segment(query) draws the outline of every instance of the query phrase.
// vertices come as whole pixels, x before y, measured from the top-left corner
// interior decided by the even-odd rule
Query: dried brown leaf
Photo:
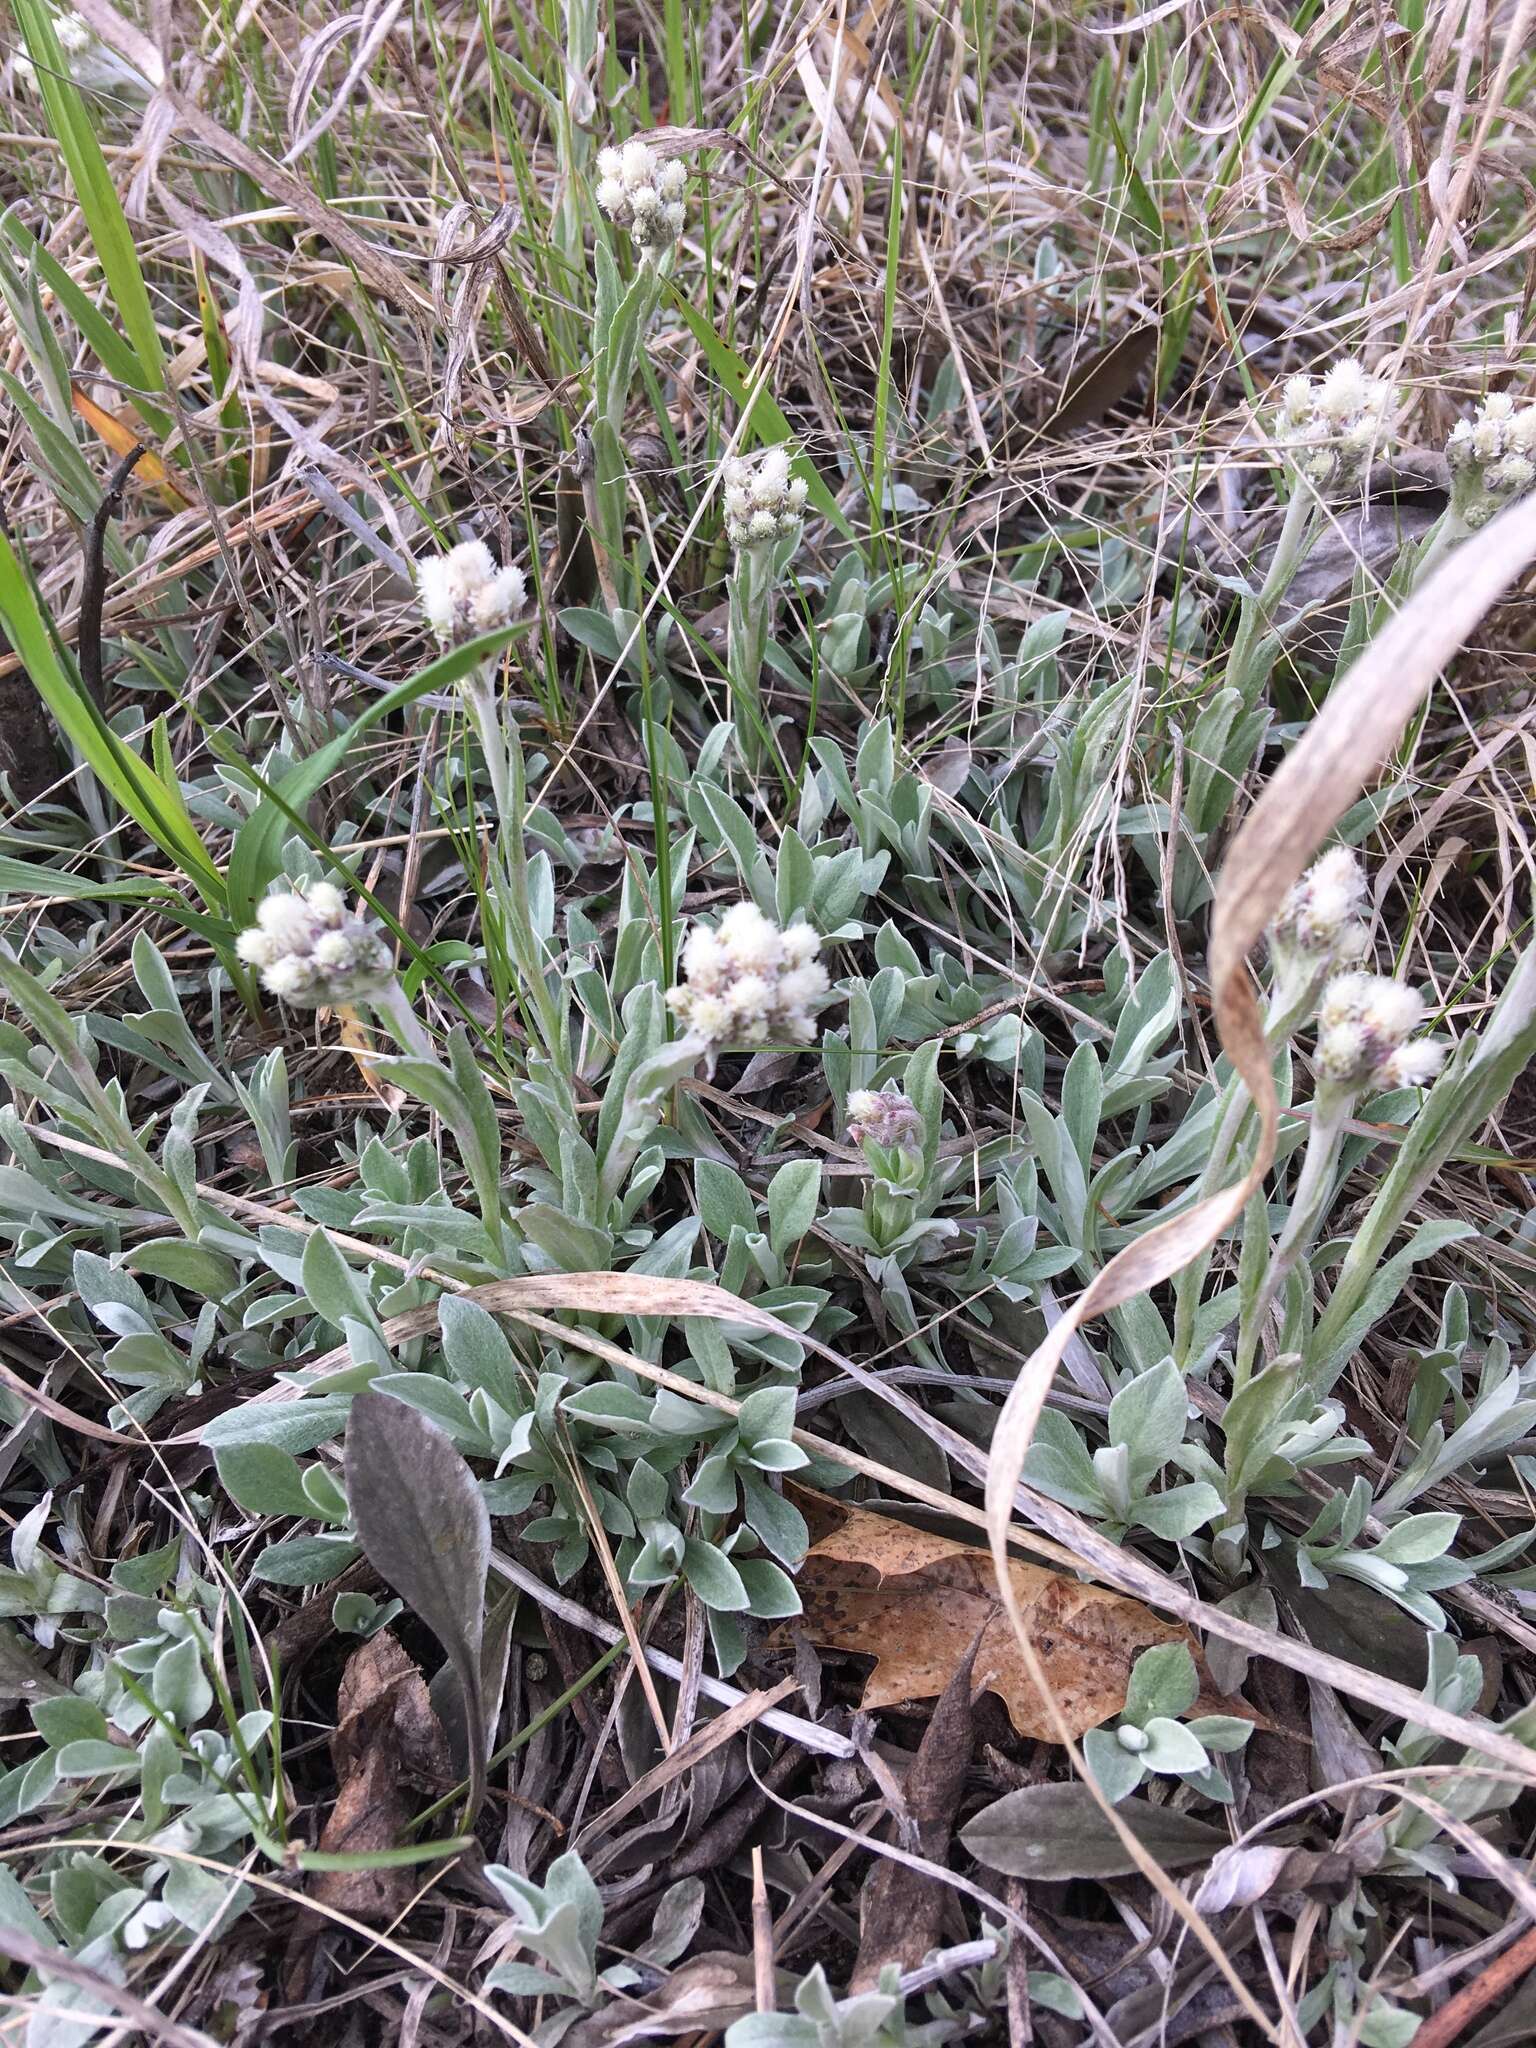
[[[448,1747],[420,1671],[392,1634],[380,1633],[367,1640],[348,1660],[340,1688],[337,1731],[330,1744],[340,1789],[320,1841],[327,1853],[369,1854],[393,1848],[413,1810],[407,1789],[410,1779],[447,1780],[452,1776]],[[315,1872],[314,1894],[324,1905],[368,1921],[388,1921],[402,1909],[419,1879],[409,1867]]]
[[[974,1687],[1000,1696],[1019,1735],[1048,1742],[1061,1740],[1055,1722],[1018,1648],[998,1596],[989,1552],[866,1510],[837,1508],[841,1523],[812,1546],[796,1579],[805,1612],[797,1625],[816,1643],[876,1657],[861,1703],[866,1710],[943,1695],[974,1650]],[[1194,1644],[1185,1629],[1152,1613],[1138,1601],[1046,1569],[1010,1559],[1011,1584],[1052,1691],[1074,1738],[1122,1710],[1133,1663],[1142,1650],[1174,1640]],[[1239,1703],[1210,1700],[1210,1710],[1247,1712]],[[797,1488],[796,1497],[812,1508],[816,1499]]]

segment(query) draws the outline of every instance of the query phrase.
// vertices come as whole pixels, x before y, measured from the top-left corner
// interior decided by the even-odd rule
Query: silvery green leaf
[[[318,1314],[340,1331],[351,1320],[375,1329],[376,1316],[366,1288],[325,1232],[317,1229],[307,1240],[302,1259],[302,1284],[312,1306]]]
[[[1129,1722],[1144,1728],[1153,1717],[1176,1717],[1188,1712],[1198,1696],[1199,1680],[1192,1653],[1185,1643],[1176,1642],[1157,1645],[1142,1652],[1136,1659],[1128,1686],[1124,1714]]]
[[[301,1587],[328,1584],[359,1556],[359,1544],[344,1535],[318,1534],[293,1537],[264,1547],[251,1568],[253,1577],[265,1583]]]
[[[258,1405],[250,1403],[228,1411],[205,1425],[200,1435],[204,1445],[215,1450],[228,1445],[257,1443],[273,1445],[294,1455],[315,1449],[337,1434],[346,1422],[351,1399],[332,1395],[290,1402]]]
[[[793,1503],[770,1487],[748,1468],[739,1472],[746,1521],[767,1548],[786,1564],[798,1567],[809,1545],[809,1532],[803,1516]]]
[[[656,1904],[651,1934],[636,1952],[641,1960],[663,1968],[675,1962],[683,1955],[697,1930],[705,1901],[706,1889],[702,1878],[690,1877],[670,1885]]]
[[[1186,1725],[1204,1749],[1221,1753],[1229,1753],[1243,1748],[1254,1732],[1254,1724],[1240,1717],[1225,1715],[1204,1715],[1191,1718]]]
[[[818,1160],[789,1161],[774,1174],[767,1191],[770,1243],[775,1253],[782,1256],[805,1236],[814,1222],[820,1194],[821,1168]]]
[[[289,1515],[307,1518],[313,1510],[303,1489],[301,1473],[295,1458],[274,1443],[248,1442],[222,1446],[215,1451],[215,1461],[221,1484],[239,1506],[256,1515]]]
[[[741,1177],[730,1167],[722,1162],[704,1159],[695,1166],[695,1189],[701,1218],[707,1231],[723,1243],[728,1240],[733,1226],[751,1232],[757,1228],[756,1206]]]
[[[1031,1786],[1005,1795],[983,1810],[961,1832],[961,1839],[978,1860],[1002,1874],[1046,1880],[1132,1875],[1138,1868],[1085,1786],[1076,1783]],[[1119,1806],[1119,1814],[1151,1856],[1169,1869],[1205,1862],[1230,1842],[1230,1834],[1171,1808],[1137,1798]]]
[[[477,1455],[488,1455],[492,1448],[463,1395],[450,1381],[430,1373],[390,1373],[377,1376],[372,1383],[374,1390],[406,1404],[428,1417],[459,1446]]]
[[[1443,1555],[1453,1541],[1460,1527],[1461,1517],[1455,1513],[1441,1512],[1411,1516],[1397,1525],[1376,1545],[1373,1554],[1377,1558],[1402,1566],[1426,1563]]]
[[[1082,1740],[1084,1761],[1105,1798],[1115,1805],[1142,1784],[1148,1765],[1143,1755],[1125,1748],[1118,1740],[1113,1729],[1097,1728],[1087,1731]]]
[[[1168,1774],[1204,1771],[1209,1761],[1199,1741],[1182,1722],[1163,1716],[1155,1716],[1142,1724],[1142,1732],[1147,1738],[1147,1746],[1141,1753],[1141,1760],[1148,1770]]]
[[[1132,1523],[1167,1541],[1182,1541],[1220,1514],[1223,1508],[1222,1498],[1213,1486],[1205,1482],[1188,1482],[1135,1501],[1131,1516]]]
[[[747,1611],[750,1604],[746,1588],[734,1564],[717,1546],[698,1538],[687,1538],[682,1563],[683,1576],[707,1607],[726,1613]]]
[[[482,1306],[457,1295],[444,1293],[437,1306],[445,1360],[456,1379],[489,1393],[509,1416],[517,1416],[528,1404],[532,1394],[527,1372],[518,1366],[502,1327]]]
[[[793,1617],[802,1611],[800,1599],[792,1578],[770,1560],[758,1558],[740,1558],[733,1561],[748,1595],[748,1611],[757,1618],[776,1619]]]
[[[123,1748],[106,1741],[86,1740],[69,1743],[57,1753],[55,1761],[58,1775],[65,1780],[89,1778],[122,1771],[138,1772],[138,1757],[135,1751]]]
[[[1109,1407],[1108,1425],[1111,1444],[1128,1449],[1133,1474],[1150,1476],[1171,1460],[1184,1441],[1188,1403],[1182,1377],[1170,1359],[1128,1381],[1114,1396]]]

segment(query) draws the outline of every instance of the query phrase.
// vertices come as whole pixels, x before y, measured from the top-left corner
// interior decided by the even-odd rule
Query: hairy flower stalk
[[[765,452],[755,463],[739,457],[729,458],[723,472],[726,534],[736,553],[729,588],[727,668],[736,720],[738,744],[750,767],[757,768],[772,747],[772,732],[762,702],[761,681],[778,572],[799,534],[808,490],[804,479],[791,476],[789,449],[779,446]]]
[[[1367,882],[1363,866],[1353,850],[1338,846],[1325,852],[1289,890],[1267,933],[1272,972],[1265,1019],[1266,1038],[1271,1048],[1279,1048],[1311,1014],[1323,984],[1362,957],[1370,940],[1365,920]],[[1231,1158],[1251,1109],[1250,1097],[1235,1074],[1222,1092],[1220,1120],[1197,1191],[1202,1198],[1215,1193],[1227,1180]],[[1183,1269],[1175,1282],[1175,1359],[1187,1366],[1196,1313],[1210,1258],[1202,1255]]]
[[[592,427],[594,506],[599,573],[610,603],[629,609],[638,583],[627,561],[624,538],[630,476],[623,428],[644,345],[686,217],[687,170],[678,159],[663,159],[640,137],[599,151],[596,199],[603,214],[628,236],[639,257],[634,275],[626,288],[606,242],[600,238],[595,251],[596,285],[593,348],[595,406]]]
[[[925,1127],[922,1112],[910,1097],[892,1084],[881,1090],[855,1089],[848,1094],[846,1133],[850,1141],[860,1145],[870,1172],[863,1205],[863,1221],[873,1244],[882,1247],[900,1245],[914,1215],[914,1204],[927,1179],[923,1161]]]
[[[1242,1385],[1249,1375],[1264,1320],[1290,1271],[1314,1237],[1324,1217],[1345,1124],[1360,1094],[1430,1085],[1449,1050],[1445,1041],[1413,1037],[1424,1021],[1425,1005],[1417,991],[1394,979],[1362,972],[1340,974],[1328,984],[1319,1007],[1315,1063],[1317,1079],[1306,1145],[1286,1223],[1252,1307],[1242,1318],[1235,1385]]]
[[[479,664],[460,680],[461,694],[490,782],[497,829],[487,851],[490,883],[507,941],[535,1013],[530,1022],[551,1062],[563,1073],[568,1067],[558,1006],[550,990],[547,952],[537,930],[531,906],[526,853],[526,791],[521,740],[503,716],[494,664]],[[526,581],[520,568],[498,565],[486,543],[474,541],[459,544],[443,556],[422,558],[415,567],[424,617],[440,643],[448,647],[511,624],[527,601]]]

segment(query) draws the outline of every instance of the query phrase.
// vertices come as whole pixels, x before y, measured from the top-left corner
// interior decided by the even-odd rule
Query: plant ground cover
[[[0,63],[0,755],[0,1309],[0,2034],[25,2044],[725,2040],[730,2048],[895,2048],[960,2041],[1502,2047],[1536,2031],[1533,1207],[1529,565],[1536,557],[1530,4],[1256,8],[606,5],[139,10],[9,0]]]

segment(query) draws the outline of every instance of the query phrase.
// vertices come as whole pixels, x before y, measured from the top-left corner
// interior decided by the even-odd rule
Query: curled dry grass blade
[[[986,1521],[1001,1593],[1033,1680],[1053,1709],[1062,1741],[1079,1761],[1026,1630],[1007,1566],[1014,1496],[1038,1419],[1066,1348],[1082,1325],[1170,1278],[1235,1223],[1274,1162],[1279,1112],[1269,1053],[1246,962],[1288,890],[1344,811],[1364,792],[1405,730],[1411,716],[1483,615],[1536,556],[1536,502],[1512,506],[1431,577],[1365,651],[1270,782],[1236,836],[1218,879],[1212,929],[1211,968],[1213,1007],[1219,1038],[1260,1113],[1260,1133],[1252,1163],[1239,1182],[1130,1244],[1106,1266],[1023,1366],[994,1434],[986,1491]],[[1185,1920],[1269,2038],[1274,2035],[1237,1979],[1213,1932],[1104,1801],[1137,1867]]]

